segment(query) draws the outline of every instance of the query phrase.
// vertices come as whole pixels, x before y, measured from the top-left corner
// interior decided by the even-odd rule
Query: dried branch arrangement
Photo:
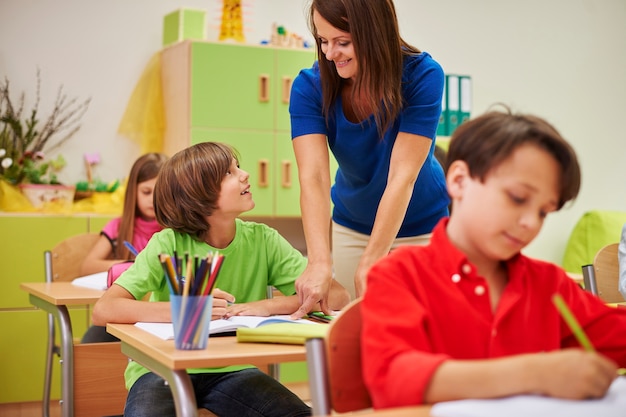
[[[38,69],[35,104],[29,112],[25,115],[25,93],[21,94],[19,100],[15,102],[11,99],[10,84],[7,76],[0,84],[0,176],[11,183],[16,184],[23,182],[45,183],[57,180],[46,176],[52,168],[60,169],[58,164],[44,162],[46,158],[45,154],[59,147],[74,135],[80,128],[80,121],[88,108],[91,98],[81,101],[76,98],[70,98],[64,93],[62,84],[59,88],[52,110],[47,119],[40,121],[38,112],[40,97],[41,76]]]

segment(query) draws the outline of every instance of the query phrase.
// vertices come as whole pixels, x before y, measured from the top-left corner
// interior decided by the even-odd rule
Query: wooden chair
[[[614,243],[602,247],[596,254],[592,264],[586,265],[582,267],[584,279],[585,289],[600,297],[605,303],[612,303],[623,302],[624,300],[618,288],[619,275],[618,252],[618,243]]]
[[[372,407],[371,399],[363,381],[361,365],[360,339],[361,335],[361,298],[350,303],[330,325],[326,338],[309,339],[306,343],[308,372],[313,412],[313,416],[328,415],[334,412],[341,413],[356,411]]]
[[[127,394],[124,379],[124,371],[128,362],[128,358],[122,354],[119,342],[107,343],[74,344],[74,412],[76,416],[91,417],[114,415],[122,415]],[[45,282],[70,281],[80,276],[80,267],[81,263],[98,238],[98,234],[85,233],[70,237],[57,244],[52,250],[44,252],[45,270]],[[44,417],[49,417],[50,390],[52,378],[52,361],[55,354],[60,357],[60,347],[55,344],[56,323],[54,317],[49,313],[48,318],[48,343],[44,384],[43,413]]]

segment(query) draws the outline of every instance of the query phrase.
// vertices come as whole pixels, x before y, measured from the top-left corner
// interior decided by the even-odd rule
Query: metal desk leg
[[[55,317],[48,313],[47,315],[48,323],[48,341],[46,351],[46,360],[45,371],[44,388],[42,406],[43,417],[50,417],[50,396],[52,380],[53,358],[55,354],[61,354],[55,343]]]
[[[59,324],[61,345],[60,348],[62,385],[61,389],[62,393],[61,405],[63,417],[74,417],[73,379],[74,369],[73,346],[73,334],[68,310],[65,305],[54,305],[31,294],[29,297],[32,304],[53,315]]]
[[[173,370],[155,361],[141,351],[127,344],[122,339],[121,344],[121,351],[132,359],[164,378],[169,384],[174,399],[177,417],[198,417],[198,413],[195,395],[189,376],[185,370]]]
[[[306,339],[305,345],[306,349],[307,365],[312,406],[312,416],[331,415],[331,402],[329,390],[325,346],[325,342],[323,338]]]

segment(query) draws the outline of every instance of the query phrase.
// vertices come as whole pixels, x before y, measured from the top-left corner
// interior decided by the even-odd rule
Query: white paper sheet
[[[577,401],[530,395],[522,395],[490,400],[464,400],[445,402],[434,405],[431,411],[431,417],[553,417],[557,416],[578,417],[626,417],[626,377],[618,377],[611,386],[606,396],[600,399]]]
[[[108,272],[102,272],[77,278],[75,278],[72,282],[73,285],[89,288],[99,290],[107,290],[107,278]]]

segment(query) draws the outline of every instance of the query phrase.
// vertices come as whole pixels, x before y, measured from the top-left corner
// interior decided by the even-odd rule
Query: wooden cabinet
[[[298,175],[291,141],[289,111],[289,96],[292,82],[302,68],[310,67],[315,59],[315,51],[306,49],[294,49],[195,41],[185,41],[171,46],[162,51],[162,68],[163,90],[166,118],[166,127],[164,149],[167,154],[172,154],[190,145],[205,141],[216,141],[230,143],[241,153],[241,167],[249,172],[256,207],[245,216],[300,217]]]
[[[47,313],[33,307],[29,301],[27,293],[19,288],[21,282],[44,282],[44,251],[50,249],[63,239],[76,234],[88,232],[99,232],[104,224],[114,216],[88,216],[82,215],[70,216],[0,213],[0,228],[2,235],[0,242],[0,260],[2,264],[2,290],[0,296],[0,350],[2,356],[0,363],[0,374],[4,381],[9,381],[0,392],[0,403],[7,403],[41,401],[43,394],[45,358],[47,342]],[[90,324],[90,309],[87,305],[70,308],[70,313],[74,335],[79,339]],[[53,372],[52,398],[60,399],[60,369],[58,360],[54,360]]]

